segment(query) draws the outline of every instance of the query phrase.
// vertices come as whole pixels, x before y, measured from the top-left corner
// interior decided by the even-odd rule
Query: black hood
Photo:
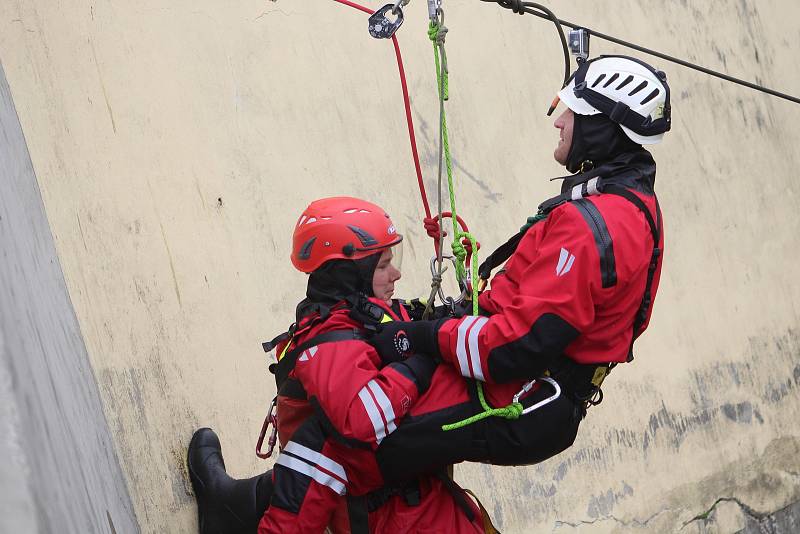
[[[380,252],[357,260],[336,259],[328,261],[309,275],[306,294],[306,298],[298,306],[296,312],[297,321],[312,312],[318,311],[323,315],[327,315],[327,311],[337,303],[359,295],[373,297],[372,281],[381,253]]]
[[[574,173],[596,167],[615,159],[621,154],[643,150],[641,145],[631,140],[622,130],[619,125],[602,114],[588,116],[575,113],[574,118],[573,135],[572,142],[565,166],[569,172]],[[591,162],[584,166],[584,162]]]

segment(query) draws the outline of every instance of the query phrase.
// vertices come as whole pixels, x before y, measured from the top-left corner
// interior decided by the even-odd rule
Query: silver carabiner
[[[442,289],[441,283],[438,288],[438,295],[443,304],[447,304],[451,307],[464,301],[467,294],[465,290],[463,290],[460,296],[455,299],[445,295],[443,288]],[[438,269],[436,268],[437,256],[433,256],[431,259],[430,266],[431,273],[433,277],[439,276]],[[450,260],[455,269],[457,259],[453,256],[447,255],[443,255],[441,260]],[[446,265],[442,270],[443,274],[447,269]]]
[[[544,381],[550,384],[555,391],[553,395],[534,404],[526,408],[524,408],[521,415],[525,415],[538,409],[554,401],[560,397],[561,393],[561,387],[556,381],[549,377],[543,377],[538,380]],[[514,403],[520,402],[520,398],[525,394],[529,392],[537,382],[536,378],[526,383],[519,392],[515,394],[512,401]]]
[[[441,8],[441,0],[428,0],[427,5],[428,3],[428,7],[429,17],[431,21],[437,21],[440,8]]]
[[[397,0],[394,5],[392,9],[392,14],[397,15],[398,13],[401,9],[409,4],[411,0]]]

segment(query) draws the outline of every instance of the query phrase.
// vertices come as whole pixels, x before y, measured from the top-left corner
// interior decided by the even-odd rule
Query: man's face
[[[560,165],[566,165],[572,143],[574,122],[574,114],[572,110],[568,108],[555,120],[554,125],[560,132],[560,140],[554,152],[554,158]]]
[[[392,247],[383,251],[374,272],[372,281],[373,291],[375,297],[388,303],[390,302],[394,292],[394,283],[401,278],[401,272],[392,262],[394,255]]]

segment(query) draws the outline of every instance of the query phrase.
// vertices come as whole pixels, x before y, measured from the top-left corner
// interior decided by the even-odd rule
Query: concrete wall
[[[0,533],[19,534],[38,532],[67,532],[98,533],[139,531],[131,502],[102,407],[97,385],[65,283],[34,172],[4,74],[0,64],[0,248],[3,256],[0,265],[0,437]]]
[[[289,235],[300,209],[313,198],[335,194],[361,195],[389,207],[407,237],[402,294],[427,293],[430,246],[421,229],[421,209],[408,147],[396,68],[390,43],[370,39],[363,14],[331,1],[173,1],[7,0],[0,4],[0,53],[39,184],[57,250],[139,525],[144,533],[192,531],[195,511],[182,460],[193,428],[210,424],[220,432],[231,472],[241,476],[270,466],[253,455],[255,438],[273,389],[260,343],[288,326],[305,281],[288,263]],[[652,327],[638,345],[636,364],[616,371],[607,386],[605,402],[591,412],[574,447],[556,459],[532,468],[458,467],[457,478],[478,491],[504,532],[671,532],[729,532],[800,501],[798,478],[800,357],[798,185],[798,106],[656,61],[669,74],[674,96],[674,132],[653,151],[660,165],[657,185],[666,220],[668,254]],[[546,179],[564,173],[550,158],[557,136],[544,112],[560,84],[560,50],[551,25],[473,0],[446,0],[451,93],[448,109],[460,211],[488,250],[500,243],[557,187]],[[796,56],[800,4],[787,0],[717,0],[697,2],[624,1],[551,4],[562,17],[794,93],[800,93]],[[424,1],[412,0],[400,33],[429,194],[435,190],[437,101]],[[594,40],[594,54],[623,50]]]

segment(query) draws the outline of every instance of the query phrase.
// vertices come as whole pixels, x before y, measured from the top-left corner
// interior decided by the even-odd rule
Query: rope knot
[[[449,31],[447,27],[441,24],[435,22],[431,22],[429,26],[428,34],[429,38],[434,44],[438,45],[442,45],[444,44],[447,32]]]
[[[516,420],[521,416],[524,409],[522,404],[518,402],[515,402],[502,409],[506,412],[500,417],[512,420]]]
[[[509,8],[513,12],[521,15],[525,13],[524,10],[525,6],[523,0],[504,0],[499,3],[504,7]]]
[[[467,254],[465,247],[459,241],[454,241],[451,243],[451,247],[454,254],[462,263],[465,259]]]

